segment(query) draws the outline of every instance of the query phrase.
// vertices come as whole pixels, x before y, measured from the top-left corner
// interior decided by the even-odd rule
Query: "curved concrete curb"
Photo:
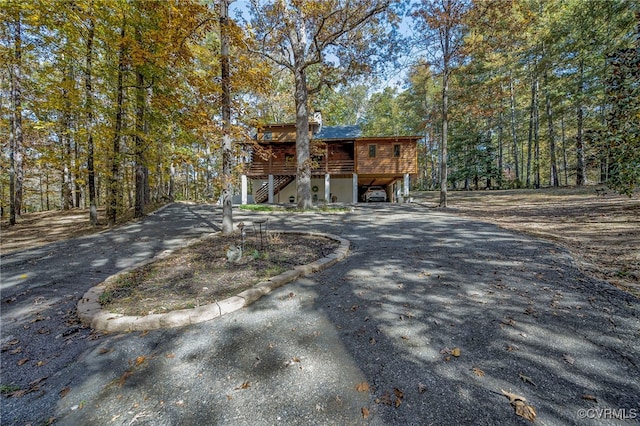
[[[77,305],[78,314],[82,322],[88,324],[94,329],[104,332],[125,332],[140,331],[176,327],[204,322],[237,310],[249,305],[273,290],[302,276],[306,276],[325,269],[333,265],[347,256],[350,246],[350,241],[331,234],[299,232],[293,231],[277,231],[281,233],[300,234],[329,238],[337,241],[341,244],[334,253],[308,264],[298,266],[293,269],[259,283],[233,297],[220,301],[190,309],[177,310],[162,314],[154,314],[143,316],[127,316],[106,311],[101,308],[99,298],[108,283],[125,273],[161,259],[170,255],[173,251],[167,250],[152,258],[137,264],[109,277],[103,282],[87,291]],[[190,242],[185,247],[189,246],[208,238],[212,238],[220,233],[214,233]]]

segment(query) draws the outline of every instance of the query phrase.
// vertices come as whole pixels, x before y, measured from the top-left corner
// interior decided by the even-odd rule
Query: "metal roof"
[[[320,140],[345,140],[354,139],[360,137],[362,132],[359,125],[350,125],[348,126],[322,126],[321,131],[313,135],[313,139]]]

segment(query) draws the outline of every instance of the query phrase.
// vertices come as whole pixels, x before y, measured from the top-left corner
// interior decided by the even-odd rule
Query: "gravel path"
[[[640,423],[640,304],[638,299],[582,274],[566,251],[551,244],[418,205],[365,205],[346,215],[269,214],[268,229],[323,231],[339,235],[352,241],[352,254],[341,263],[319,274],[288,284],[244,309],[206,323],[171,330],[102,336],[74,324],[73,308],[79,297],[91,286],[119,270],[215,228],[220,219],[211,207],[175,204],[140,222],[95,236],[2,257],[2,346],[2,384],[36,389],[22,396],[2,397],[2,424],[41,424],[54,416],[59,424],[140,424],[317,425],[530,424],[515,413],[501,389],[523,396],[536,412],[539,425]],[[234,219],[248,222],[266,214],[236,212]]]

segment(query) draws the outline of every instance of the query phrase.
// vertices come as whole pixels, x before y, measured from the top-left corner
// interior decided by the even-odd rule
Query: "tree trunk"
[[[168,197],[170,202],[176,201],[175,200],[175,173],[176,175],[175,167],[173,163],[171,163],[169,171],[170,172],[169,181],[169,192]]]
[[[63,109],[60,115],[60,135],[61,145],[62,181],[61,194],[63,210],[69,210],[73,205],[72,177],[71,168],[72,170],[71,157],[71,106],[69,96],[69,86],[72,82],[71,69],[70,65],[65,65],[64,73],[61,85],[62,89]]]
[[[527,148],[526,178],[526,187],[529,188],[531,187],[531,167],[532,157],[533,137],[535,124],[535,120],[537,107],[537,93],[538,79],[536,75],[532,75],[531,95],[530,106],[530,111],[529,126]]]
[[[120,184],[119,186],[120,146],[122,127],[123,103],[124,88],[125,54],[125,28],[124,23],[121,29],[120,45],[118,59],[117,86],[116,113],[114,127],[114,132],[112,146],[111,171],[108,187],[107,217],[109,225],[113,225],[116,223],[119,204]]]
[[[498,123],[498,169],[497,180],[498,188],[501,189],[503,188],[503,127],[504,129],[503,120],[503,110],[502,99],[500,109]]]
[[[221,0],[220,30],[221,44],[221,68],[222,102],[223,138],[222,145],[223,177],[224,185],[222,196],[223,217],[222,224],[222,234],[229,234],[233,232],[232,185],[233,176],[232,171],[232,142],[230,133],[231,105],[230,71],[229,48],[228,21],[228,8],[229,0]]]
[[[310,147],[309,125],[308,116],[308,94],[306,82],[306,74],[305,69],[301,67],[297,67],[294,72],[295,76],[295,95],[296,117],[296,140],[297,174],[296,186],[297,196],[297,207],[304,210],[312,208],[311,185],[311,170]]]
[[[566,137],[564,117],[564,111],[561,116],[561,137],[562,147],[563,161],[563,165],[565,181],[565,186],[569,185],[568,184],[568,165],[567,156]]]
[[[135,144],[134,152],[135,174],[135,190],[134,217],[138,218],[144,216],[145,198],[145,166],[146,168],[144,139],[145,129],[144,122],[145,118],[146,96],[145,79],[140,66],[137,66],[135,72],[136,77],[135,100],[135,134],[134,138]],[[142,46],[142,36],[139,22],[135,29],[135,38],[138,46]]]
[[[448,201],[447,187],[448,183],[447,149],[448,147],[448,112],[449,90],[449,74],[450,46],[450,28],[445,25],[442,42],[443,50],[442,99],[442,127],[441,160],[440,169],[441,167],[441,174],[439,207],[446,208]]]
[[[145,175],[144,140],[142,136],[144,132],[145,98],[144,77],[140,70],[136,70],[136,119],[135,148],[135,198],[134,217],[138,218],[144,215],[145,195]],[[136,36],[140,35],[138,30]]]
[[[544,77],[545,88],[546,110],[548,129],[550,160],[550,185],[558,188],[559,184],[557,167],[555,137],[550,95],[548,85],[548,79],[546,73]]]
[[[516,184],[520,185],[519,184],[520,178],[520,174],[518,156],[518,146],[516,126],[516,107],[514,85],[512,76],[510,76],[510,98],[511,120],[511,125],[513,145],[513,154],[514,158],[515,174]]]
[[[11,97],[13,110],[11,116],[11,139],[12,143],[10,149],[10,225],[16,224],[16,216],[20,217],[22,210],[23,186],[24,175],[23,164],[23,143],[22,120],[22,49],[21,26],[21,18],[18,12],[14,25],[14,62],[11,67]]]
[[[80,183],[81,180],[80,175],[80,163],[81,165],[80,157],[80,153],[79,144],[76,142],[74,145],[74,165],[73,169],[74,173],[74,207],[81,208],[82,198],[82,187]]]
[[[90,206],[90,222],[92,226],[96,226],[97,222],[96,190],[95,181],[94,153],[93,130],[93,99],[92,76],[92,66],[93,44],[95,29],[95,21],[93,15],[89,16],[85,64],[85,77],[86,127],[88,135],[87,148],[88,189],[89,193],[88,195]],[[92,3],[89,7],[92,15]]]
[[[583,98],[582,100],[584,89],[584,62],[581,58],[579,65],[579,76],[578,91],[576,112],[577,114],[577,125],[576,148],[576,155],[577,159],[576,170],[576,185],[579,186],[586,184],[585,156],[584,152],[583,129]]]

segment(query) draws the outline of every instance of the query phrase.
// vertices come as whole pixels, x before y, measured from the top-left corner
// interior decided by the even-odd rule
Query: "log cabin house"
[[[359,126],[322,126],[321,118],[316,114],[310,122],[311,150],[313,161],[311,182],[313,202],[357,203],[369,186],[381,186],[386,190],[388,201],[397,202],[407,200],[409,195],[410,175],[417,173],[417,142],[421,136],[373,137],[362,137]],[[250,149],[249,160],[242,179],[242,203],[247,203],[247,178],[251,183],[251,193],[255,203],[296,203],[296,141],[295,123],[267,125],[258,130],[255,138],[261,149]]]

